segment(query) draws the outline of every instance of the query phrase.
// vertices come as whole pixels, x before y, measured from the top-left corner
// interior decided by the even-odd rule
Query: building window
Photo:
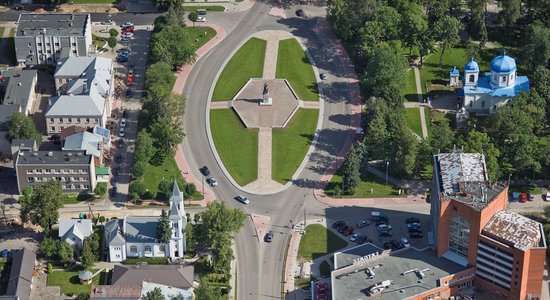
[[[469,221],[459,216],[453,215],[451,218],[449,234],[449,250],[461,256],[465,257],[469,256],[468,255],[470,232],[470,225]]]
[[[60,174],[60,170],[59,169],[55,169],[54,172],[54,174]]]
[[[81,119],[79,118],[76,119],[77,123],[81,123]]]
[[[95,118],[94,121],[96,123],[100,122],[99,121],[99,118]]]
[[[481,107],[484,108],[485,108],[485,100],[482,100]]]
[[[31,43],[28,43],[28,47],[31,47]]]
[[[42,50],[38,50],[38,54],[42,54],[44,52]]]
[[[510,79],[511,80],[515,79],[514,78],[514,74],[511,74]]]
[[[72,185],[65,185],[65,188],[68,189],[72,189]]]
[[[52,126],[51,129],[52,132],[55,132],[55,126]]]
[[[75,50],[71,51],[75,54],[78,52]]]
[[[68,118],[68,122],[71,123],[72,122],[72,118]]]
[[[502,77],[501,78],[501,82],[504,83],[506,82],[506,77],[504,76]]]
[[[59,122],[62,123],[63,123],[63,118],[59,118]]]
[[[27,177],[27,182],[34,182],[34,177]]]
[[[144,251],[147,252],[151,252],[151,246],[147,245],[144,247]]]
[[[137,253],[137,246],[130,246],[130,252],[133,253]]]
[[[58,181],[62,181],[62,177],[56,177],[54,178]]]
[[[469,76],[469,80],[467,80],[471,83],[473,83],[475,80],[475,74],[474,76],[473,74]]]
[[[33,51],[31,50],[29,50],[29,54],[33,54]]]
[[[75,45],[76,47],[76,43],[73,42],[71,45],[74,47]]]
[[[86,123],[89,123],[90,121],[90,119],[88,118],[86,118]]]
[[[36,173],[38,174],[42,174],[42,169],[36,169]]]
[[[50,174],[51,173],[51,169],[45,169],[45,174]]]
[[[84,185],[83,188],[85,189],[89,189],[90,188],[89,185]]]
[[[38,46],[40,46],[38,47],[42,46],[42,43],[38,42],[37,45]]]
[[[54,123],[52,122],[54,122],[54,118],[50,118],[50,122]]]
[[[28,174],[33,174],[34,172],[34,170],[30,169],[25,172]]]
[[[50,42],[48,42],[47,41],[46,46],[49,46],[47,47],[51,46]]]
[[[58,44],[57,42],[53,44],[57,47],[59,46],[59,43]]]

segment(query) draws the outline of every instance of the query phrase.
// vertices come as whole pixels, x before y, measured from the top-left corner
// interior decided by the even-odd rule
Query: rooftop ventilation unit
[[[49,151],[51,152],[48,152],[47,156],[51,157],[52,155],[53,157],[53,152]]]
[[[39,155],[37,154],[39,153],[35,152],[34,151],[33,156],[37,157]]]

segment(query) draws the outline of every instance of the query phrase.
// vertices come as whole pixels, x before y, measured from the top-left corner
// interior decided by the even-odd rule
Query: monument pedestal
[[[260,100],[259,105],[264,106],[271,106],[272,104],[272,98],[268,96],[265,96]]]

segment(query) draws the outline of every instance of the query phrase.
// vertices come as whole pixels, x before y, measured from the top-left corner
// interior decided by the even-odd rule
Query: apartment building
[[[40,185],[52,181],[60,182],[63,192],[69,193],[92,192],[96,185],[95,167],[93,156],[85,151],[39,151],[23,152],[19,151],[17,155],[15,163],[19,193],[22,193],[25,187]]]
[[[56,64],[58,60],[69,57],[88,56],[90,47],[92,47],[92,38],[90,14],[42,14],[27,13],[19,15],[17,30],[14,37],[15,48],[18,65]]]

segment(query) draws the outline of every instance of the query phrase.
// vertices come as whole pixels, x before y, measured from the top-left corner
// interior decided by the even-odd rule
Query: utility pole
[[[508,180],[508,188],[510,186],[511,174],[512,173],[509,173]]]
[[[389,161],[386,161],[386,185],[388,185],[388,173]]]

